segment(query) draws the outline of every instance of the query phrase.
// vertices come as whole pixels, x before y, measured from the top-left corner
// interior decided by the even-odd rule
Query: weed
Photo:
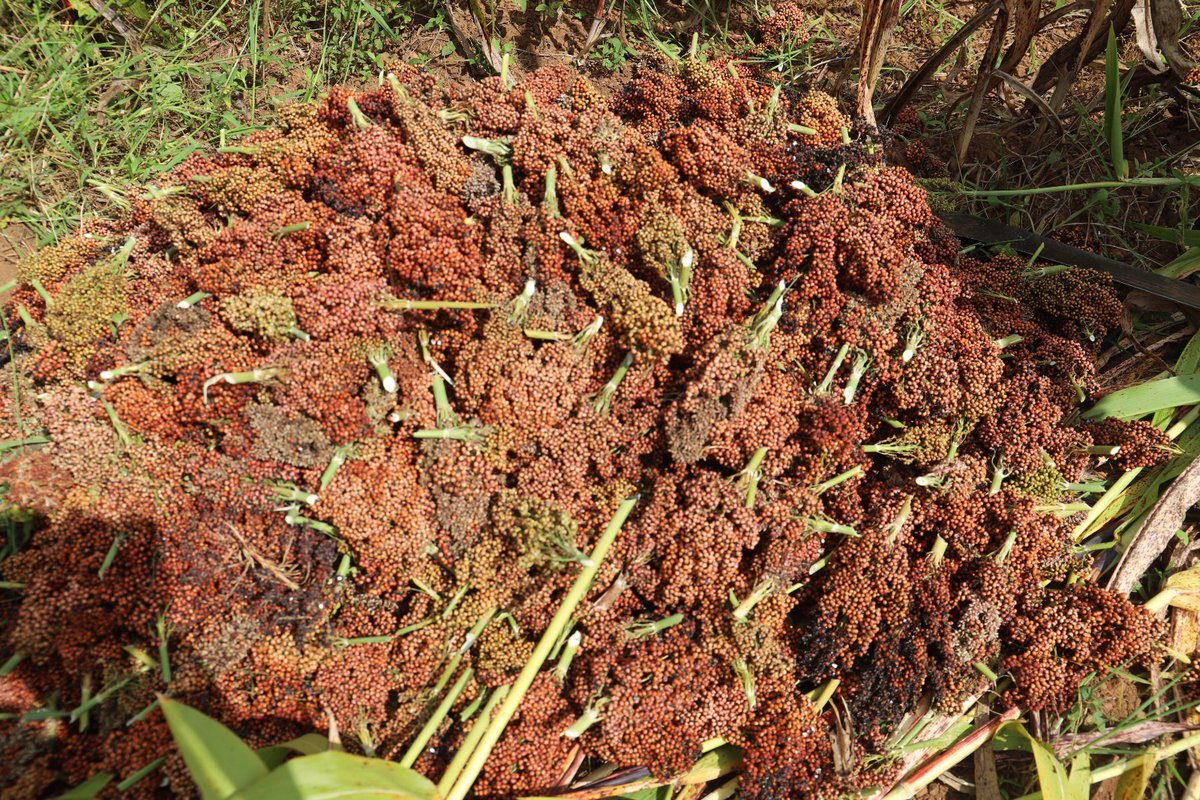
[[[602,40],[588,56],[603,65],[606,70],[617,71],[635,52],[618,37],[610,36]]]

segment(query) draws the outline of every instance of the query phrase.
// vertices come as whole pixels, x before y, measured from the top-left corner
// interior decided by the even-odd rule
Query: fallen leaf
[[[1107,732],[1101,731],[1061,736],[1052,742],[1055,752],[1061,756],[1090,745],[1101,739],[1105,747],[1117,744],[1139,744],[1170,734],[1196,731],[1198,726],[1192,724],[1154,721],[1146,721],[1116,732]]]
[[[1159,556],[1170,542],[1176,531],[1181,527],[1186,513],[1200,498],[1200,461],[1193,460],[1164,492],[1132,539],[1109,579],[1108,588],[1124,595],[1132,591],[1146,570]]]
[[[1194,611],[1182,609],[1174,609],[1172,615],[1170,648],[1189,657],[1197,652],[1197,646],[1200,641],[1200,616]]]

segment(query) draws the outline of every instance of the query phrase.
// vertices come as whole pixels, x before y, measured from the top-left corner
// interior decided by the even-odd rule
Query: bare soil
[[[0,286],[17,277],[17,268],[19,263],[36,249],[37,238],[31,229],[20,223],[11,223],[0,230]],[[8,292],[0,293],[0,302],[4,301],[8,295]]]

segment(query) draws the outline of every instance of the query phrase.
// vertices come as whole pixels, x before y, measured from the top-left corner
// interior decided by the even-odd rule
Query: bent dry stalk
[[[276,367],[254,369],[249,371],[232,373],[222,373],[209,378],[204,382],[202,392],[204,403],[209,404],[209,389],[216,384],[223,382],[230,385],[238,385],[250,383],[263,383],[273,379],[281,377],[287,374],[287,369]]]
[[[402,311],[423,310],[481,310],[495,308],[495,303],[471,301],[437,300],[414,300],[389,297],[380,298],[379,306],[386,309]]]

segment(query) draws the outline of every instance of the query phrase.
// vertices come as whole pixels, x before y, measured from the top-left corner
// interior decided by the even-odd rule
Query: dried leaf
[[[1023,97],[1036,108],[1061,131],[1063,127],[1061,120],[1051,107],[1045,101],[1042,97],[1016,78],[1005,71],[996,68],[993,74],[1003,80],[1006,84]],[[1173,303],[1170,310],[1174,310]]]
[[[1170,648],[1179,653],[1190,656],[1196,653],[1200,642],[1200,614],[1194,611],[1183,609],[1175,609],[1171,616],[1171,633]]]
[[[966,61],[962,56],[966,49],[960,49],[969,36],[993,15],[1000,4],[1000,0],[990,0],[989,4],[982,8],[968,21],[959,28],[913,75],[909,77],[896,95],[886,106],[883,117],[885,124],[891,124],[899,112],[906,106],[918,89],[932,77],[946,60],[958,50],[960,54],[957,65],[952,68],[946,82],[952,82],[954,77],[962,68]]]
[[[1101,739],[1104,747],[1117,744],[1138,744],[1156,739],[1165,735],[1196,730],[1198,726],[1190,724],[1153,721],[1145,721],[1116,732],[1108,732],[1100,731],[1083,734],[1068,735],[1060,737],[1053,742],[1054,751],[1062,756],[1073,751],[1086,747]]]
[[[1137,44],[1146,61],[1146,65],[1154,74],[1161,74],[1167,69],[1161,56],[1158,52],[1157,38],[1153,30],[1150,9],[1148,0],[1139,0],[1131,12],[1133,21]]]
[[[1146,791],[1156,763],[1155,752],[1150,752],[1137,757],[1130,769],[1123,773],[1117,785],[1113,800],[1140,800],[1146,796]]]
[[[1154,33],[1157,38],[1158,49],[1171,69],[1180,80],[1185,80],[1193,65],[1181,47],[1179,41],[1179,36],[1183,24],[1180,0],[1149,0]]]
[[[1200,460],[1193,460],[1163,493],[1143,524],[1135,534],[1110,577],[1108,588],[1121,594],[1128,594],[1136,585],[1148,567],[1159,557],[1183,522],[1185,514],[1200,498]]]
[[[1038,0],[1011,0],[1007,4],[1011,18],[1012,36],[1011,43],[998,69],[1009,74],[1023,61],[1038,29],[1042,3]]]
[[[889,42],[898,22],[900,0],[864,0],[861,19],[859,41],[859,78],[857,90],[858,112],[872,127],[876,123],[872,102],[873,89],[880,73]]]
[[[978,119],[983,107],[984,98],[991,86],[994,68],[1006,35],[1009,17],[1007,8],[1002,5],[997,12],[996,19],[982,60],[979,67],[975,86],[967,113],[962,125],[956,147],[956,164],[961,165],[965,160]]]

